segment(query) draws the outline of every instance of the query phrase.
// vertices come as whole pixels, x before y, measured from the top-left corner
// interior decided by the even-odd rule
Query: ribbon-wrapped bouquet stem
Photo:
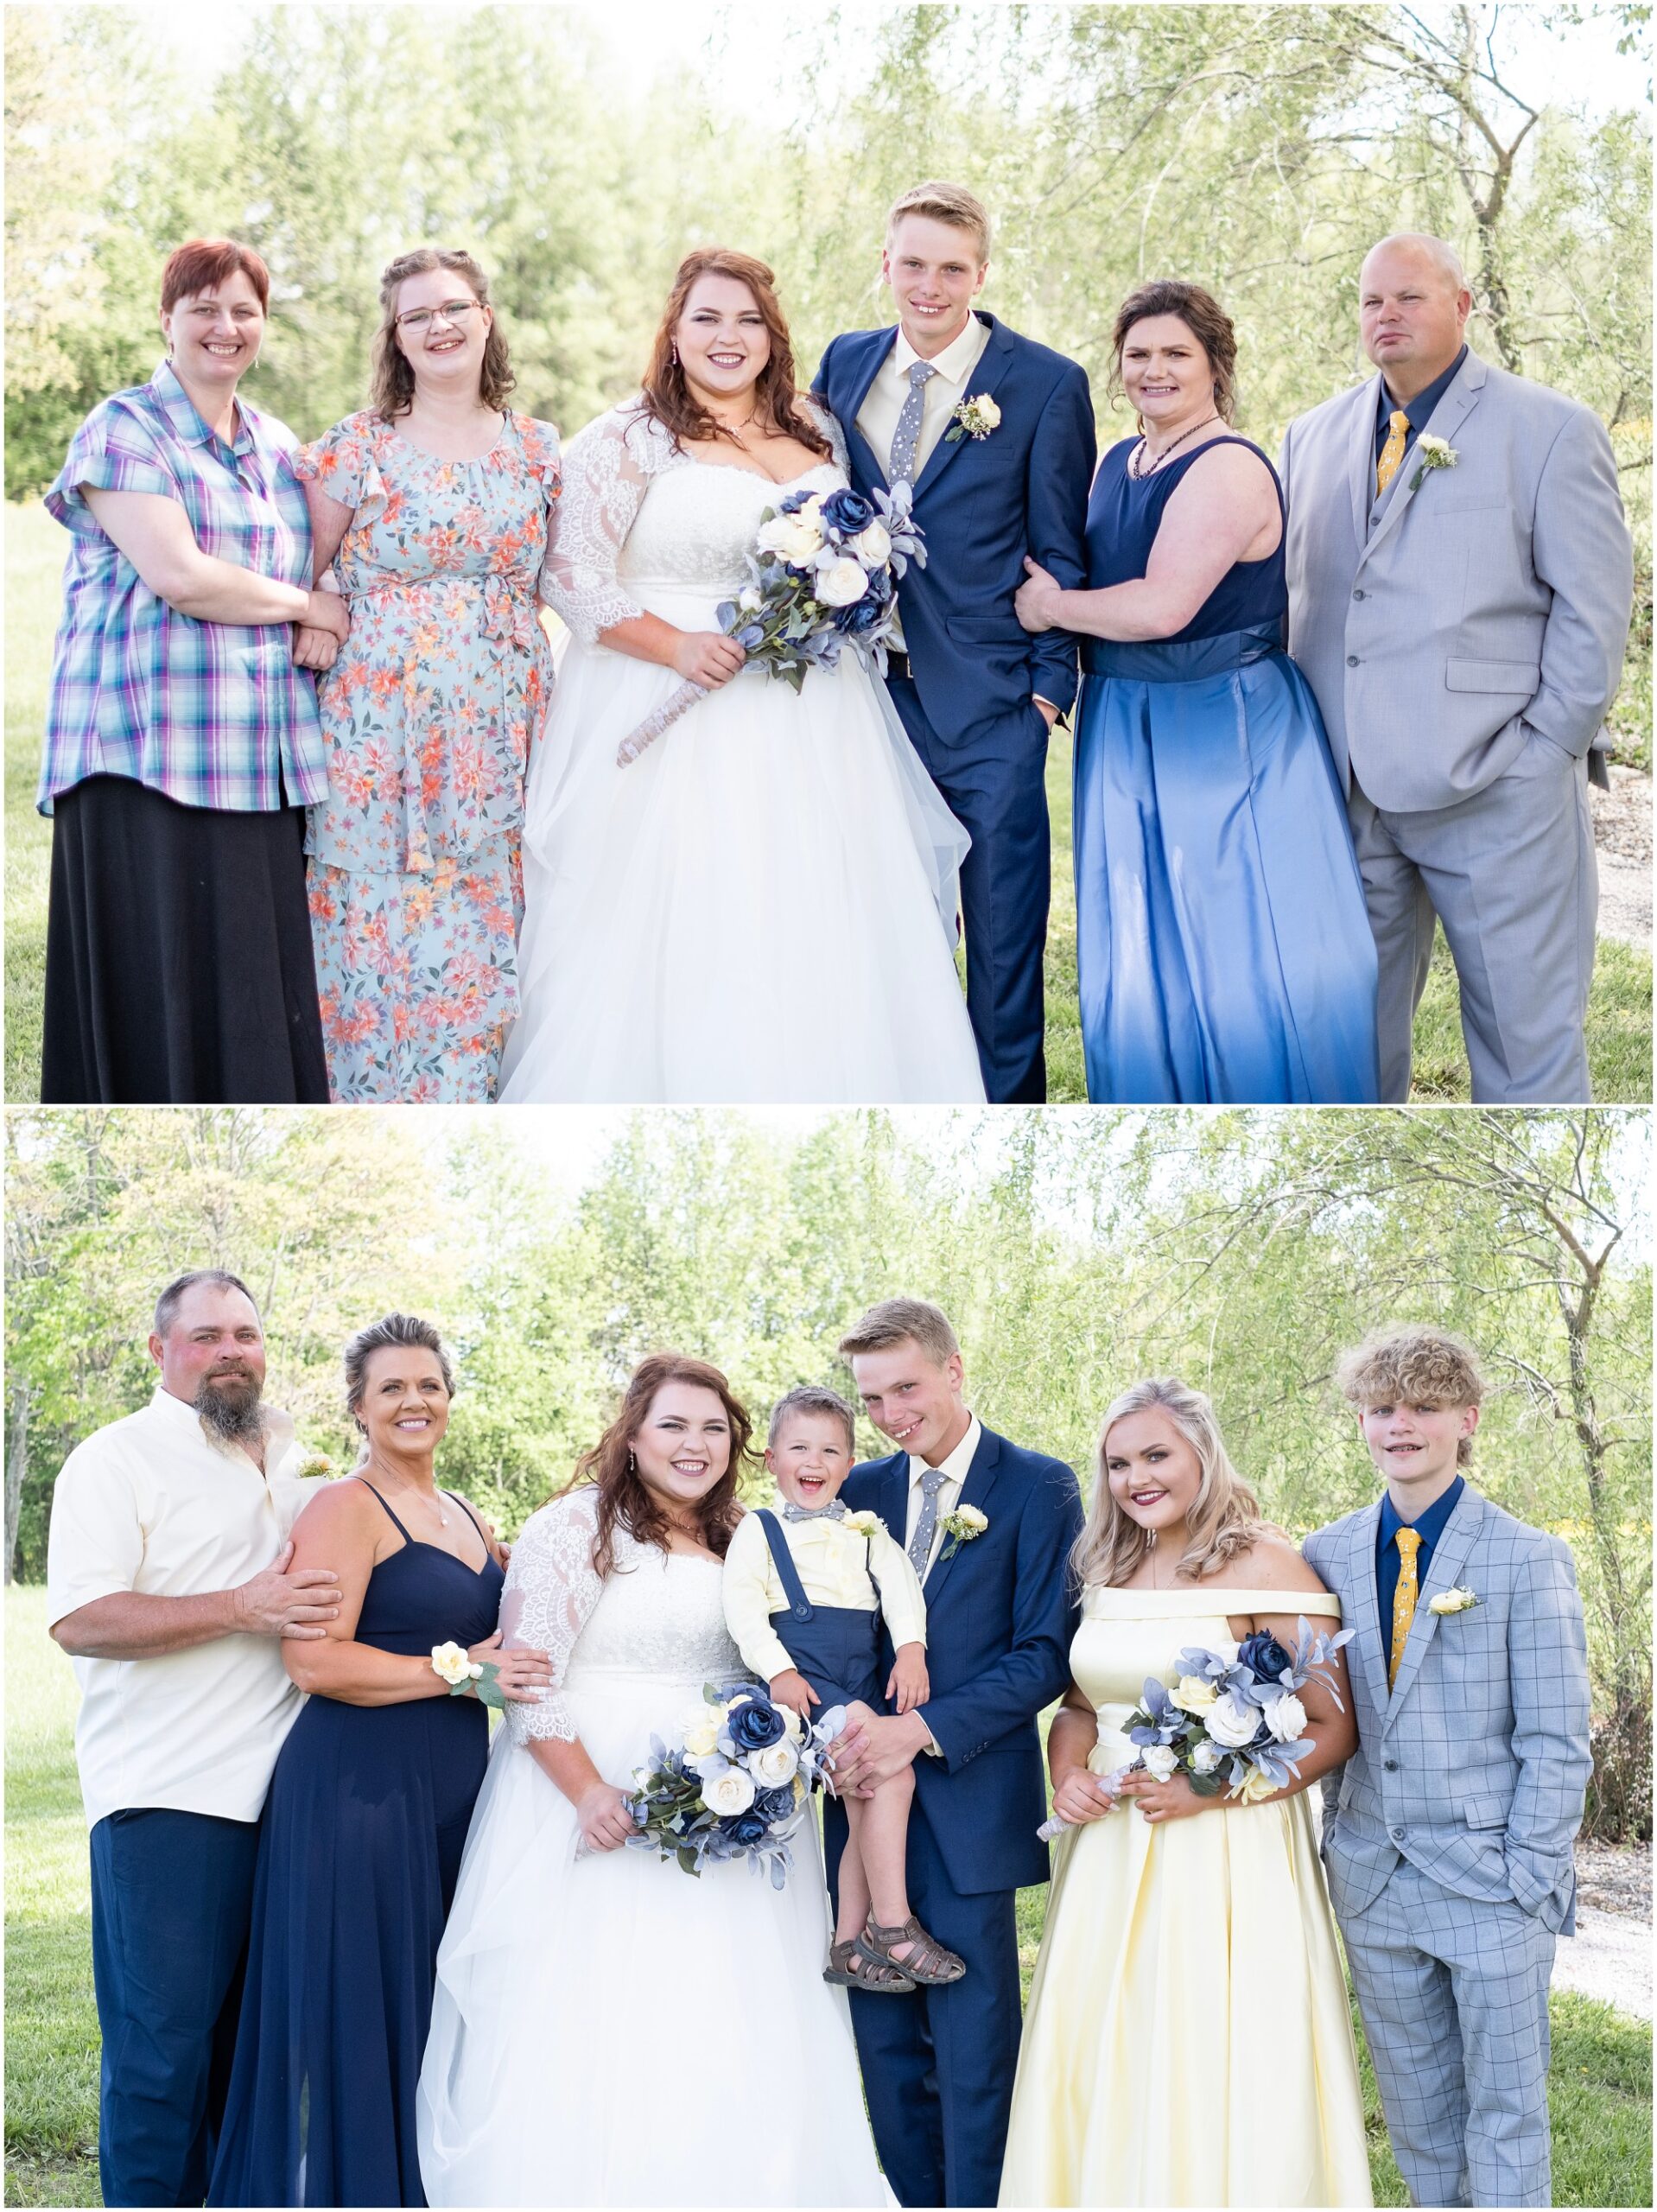
[[[886,645],[896,620],[896,584],[911,562],[925,566],[924,537],[912,518],[911,486],[901,481],[889,492],[877,489],[872,499],[846,486],[825,493],[795,492],[765,512],[746,563],[751,580],[734,600],[721,603],[716,613],[721,629],[745,649],[747,667],[781,678],[799,692],[810,669],[834,666],[848,645],[882,676],[886,668]],[[632,763],[707,692],[705,688],[688,680],[620,744],[617,766]]]

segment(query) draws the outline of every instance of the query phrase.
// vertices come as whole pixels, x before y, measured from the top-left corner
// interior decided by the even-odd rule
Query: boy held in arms
[[[1557,1936],[1574,1933],[1574,1844],[1591,1762],[1584,1615],[1568,1546],[1493,1504],[1467,1480],[1484,1384],[1472,1347],[1437,1327],[1408,1325],[1374,1336],[1342,1360],[1337,1376],[1386,1490],[1382,1499],[1307,1538],[1304,1554],[1342,1601],[1360,1744],[1344,1767],[1324,1777],[1324,1856],[1394,2151],[1415,2204],[1550,2206],[1548,1987]]]
[[[917,1573],[903,1548],[873,1512],[848,1513],[837,1495],[854,1463],[853,1410],[831,1389],[803,1385],[784,1395],[771,1413],[765,1461],[781,1494],[780,1515],[767,1509],[745,1515],[732,1539],[723,1571],[727,1623],[746,1665],[768,1683],[772,1698],[810,1723],[813,1708],[844,1705],[850,1721],[892,1709],[902,1714],[925,1702],[930,1691],[925,1662],[925,1606]],[[841,1863],[838,1916],[826,1980],[867,1991],[897,1994],[960,1979],[965,1962],[933,1940],[911,1914],[905,1876],[907,1825],[915,1783],[907,1764],[865,1796],[845,1797],[851,1836]],[[878,1656],[882,1616],[894,1645],[895,1662],[882,1691]]]

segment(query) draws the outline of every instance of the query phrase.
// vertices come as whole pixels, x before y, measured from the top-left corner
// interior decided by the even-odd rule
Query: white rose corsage
[[[940,1564],[949,1558],[961,1545],[975,1540],[987,1529],[989,1524],[987,1518],[980,1510],[971,1506],[961,1506],[943,1518],[942,1528],[950,1541],[940,1556]]]
[[[842,1526],[853,1533],[867,1540],[885,1533],[885,1525],[879,1516],[869,1509],[848,1513],[843,1516]]]
[[[1444,438],[1424,431],[1417,440],[1418,466],[1411,480],[1410,489],[1413,491],[1419,488],[1425,475],[1431,471],[1454,467],[1458,463],[1459,455]]]
[[[962,400],[955,410],[944,435],[944,442],[954,443],[965,437],[978,441],[987,438],[1000,425],[1001,413],[998,404],[989,393],[982,393]]]
[[[480,1702],[504,1712],[505,1700],[498,1685],[498,1667],[493,1662],[473,1662],[465,1649],[452,1641],[432,1647],[430,1663],[433,1669],[448,1686],[451,1697],[473,1693]]]
[[[1481,1602],[1470,1588],[1457,1586],[1451,1587],[1432,1598],[1427,1607],[1431,1613],[1441,1617],[1452,1616],[1471,1609]]]

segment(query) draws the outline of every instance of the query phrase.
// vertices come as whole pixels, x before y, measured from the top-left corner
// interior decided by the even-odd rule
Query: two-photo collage
[[[1652,32],[1647,7],[1305,0],[405,4],[6,6],[4,2203],[84,2207],[1618,2207],[1652,2203]]]

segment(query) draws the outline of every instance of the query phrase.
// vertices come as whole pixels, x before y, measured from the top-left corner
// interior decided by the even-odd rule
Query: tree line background
[[[1650,1836],[1650,1273],[1643,1224],[1649,1119],[1622,1110],[1080,1113],[869,1112],[778,1120],[702,1112],[632,1114],[580,1173],[525,1135],[466,1117],[183,1109],[15,1111],[6,1117],[6,1576],[41,1580],[53,1484],[67,1452],[91,1430],[146,1402],[155,1382],[144,1342],[160,1285],[187,1265],[227,1265],[249,1281],[266,1322],[271,1399],[295,1409],[304,1440],[348,1471],[355,1447],[340,1399],[340,1347],[354,1327],[398,1306],[435,1318],[457,1353],[460,1381],[441,1471],[511,1533],[557,1487],[608,1418],[623,1378],[644,1351],[670,1345],[716,1360],[757,1413],[800,1380],[850,1388],[835,1347],[847,1324],[876,1298],[910,1291],[943,1303],[963,1338],[972,1402],[993,1427],[1069,1459],[1089,1489],[1101,1410],[1140,1376],[1174,1371],[1213,1393],[1232,1452],[1267,1510],[1298,1537],[1374,1496],[1373,1467],[1330,1377],[1339,1350],[1389,1319],[1430,1319],[1465,1331],[1484,1354],[1492,1389],[1477,1446],[1477,1480],[1500,1503],[1571,1541],[1590,1620],[1597,1764],[1590,1825],[1606,1839]],[[860,1452],[886,1448],[860,1423]]]
[[[777,267],[806,376],[828,336],[887,313],[873,287],[885,208],[899,188],[932,173],[969,181],[998,223],[987,305],[1088,366],[1109,435],[1127,426],[1108,397],[1110,324],[1122,296],[1146,276],[1178,273],[1211,286],[1239,326],[1242,427],[1273,448],[1288,419],[1355,378],[1356,270],[1367,244],[1398,226],[1438,231],[1463,251],[1476,289],[1475,345],[1490,359],[1584,398],[1610,425],[1640,550],[1639,615],[1615,728],[1623,758],[1650,760],[1650,136],[1646,4],[1610,8],[1623,46],[1614,100],[1595,113],[1550,100],[1537,42],[1578,35],[1583,7],[1531,8],[1522,67],[1494,0],[1425,9],[1356,4],[848,8],[765,23],[780,80],[803,85],[796,123],[759,121],[721,90],[719,38],[752,35],[714,10],[708,64],[677,80],[622,80],[563,9],[265,8],[238,59],[207,86],[182,82],[138,12],[117,7],[7,9],[7,495],[33,496],[54,475],[76,423],[101,397],[149,376],[159,354],[154,310],[161,260],[182,237],[223,230],[256,245],[274,271],[272,327],[249,393],[308,437],[363,403],[379,268],[420,239],[467,244],[490,269],[519,379],[517,403],[571,431],[632,388],[678,255],[712,238],[763,252]]]

